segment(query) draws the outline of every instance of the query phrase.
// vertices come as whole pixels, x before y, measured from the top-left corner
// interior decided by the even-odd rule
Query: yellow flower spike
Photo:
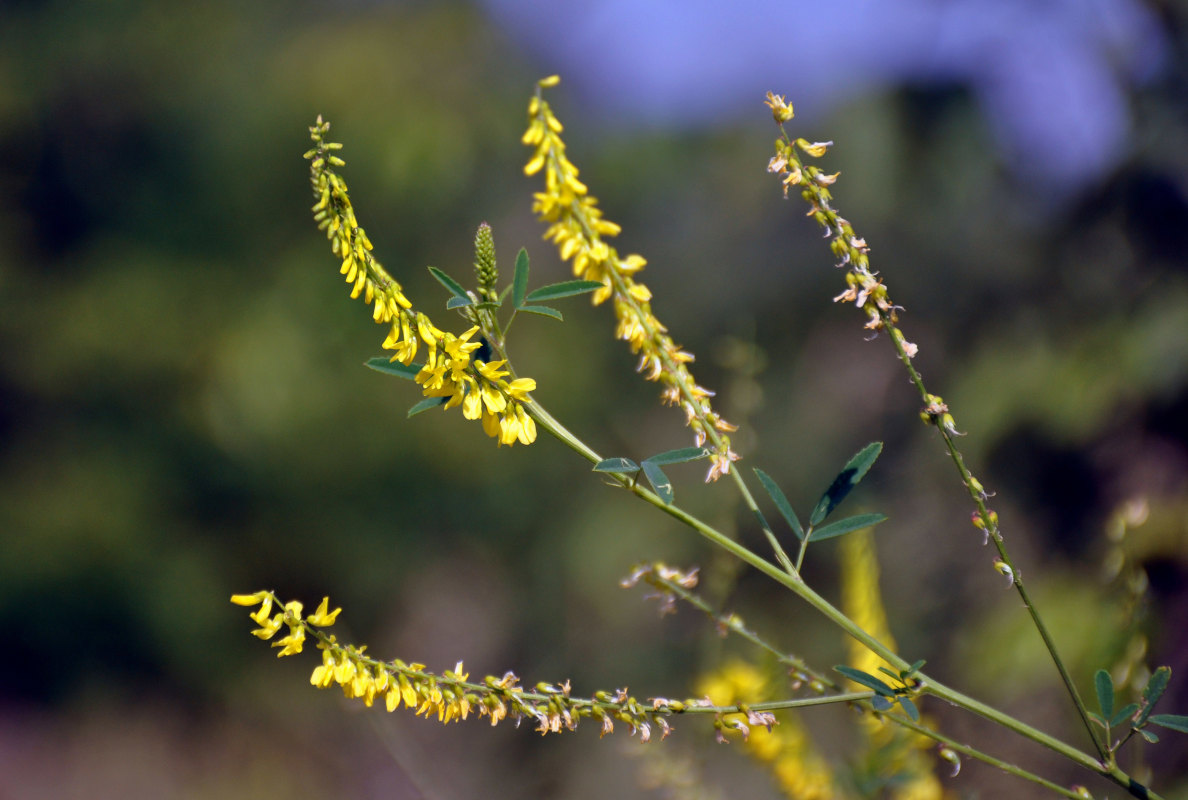
[[[647,379],[660,381],[676,389],[678,396],[691,396],[696,384],[684,361],[673,358],[678,349],[648,306],[653,296],[645,285],[634,283],[631,276],[645,266],[645,258],[634,254],[622,257],[603,240],[621,234],[620,225],[605,219],[588,187],[578,179],[579,171],[565,154],[565,145],[559,136],[562,126],[538,90],[529,106],[529,124],[522,140],[534,149],[525,169],[526,174],[544,173],[545,191],[534,194],[533,212],[548,226],[543,237],[555,243],[562,259],[571,262],[574,276],[603,283],[590,299],[595,306],[613,298],[617,336],[627,341],[632,351],[641,355],[641,369]],[[729,443],[716,435],[718,419],[707,402],[699,402],[688,424],[698,423],[693,436],[700,442],[699,430],[710,430],[719,463],[726,465],[737,456],[729,451]],[[500,442],[508,442],[518,427],[527,439],[535,435],[528,425],[504,417],[501,421]],[[557,82],[552,79],[539,82],[540,89],[552,86]],[[721,469],[711,474],[715,478],[726,471]]]
[[[350,297],[363,299],[372,309],[373,321],[389,326],[382,348],[392,351],[391,361],[411,366],[422,344],[427,348],[425,364],[416,379],[426,397],[447,397],[444,409],[463,404],[481,375],[471,364],[471,354],[482,346],[481,341],[470,341],[479,330],[476,325],[461,335],[443,332],[424,313],[415,310],[400,286],[372,255],[373,244],[359,223],[348,194],[346,182],[332,169],[345,163],[330,152],[341,149],[341,144],[325,141],[330,124],[320,119],[309,131],[315,147],[305,154],[310,161],[310,176],[315,202],[313,209],[318,228],[325,231],[333,253],[339,258],[340,271],[351,288]],[[525,135],[525,142],[537,141],[543,164],[551,151],[548,145],[556,133],[542,121],[539,126]],[[500,395],[500,399],[490,398],[490,405],[502,412],[510,396],[503,394],[506,385],[497,383],[500,376],[492,377],[490,390]],[[506,444],[499,428],[484,421],[484,431]],[[465,417],[479,419],[472,400]]]

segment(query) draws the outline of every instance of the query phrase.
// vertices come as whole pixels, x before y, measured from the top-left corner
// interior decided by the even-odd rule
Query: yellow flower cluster
[[[372,306],[374,321],[391,327],[382,347],[395,353],[390,359],[409,366],[423,346],[427,352],[425,364],[414,378],[426,397],[446,397],[445,408],[461,405],[466,419],[481,420],[484,431],[501,445],[528,444],[536,439],[536,425],[524,407],[536,382],[528,377],[508,381],[504,361],[488,363],[472,358],[472,353],[482,346],[480,341],[469,341],[479,330],[477,325],[459,335],[439,330],[423,312],[415,311],[399,285],[372,256],[372,243],[358,223],[344,181],[332,168],[346,164],[335,154],[343,145],[325,140],[330,125],[319,117],[310,131],[315,146],[304,155],[311,161],[311,181],[316,202],[313,207],[314,219],[330,240],[333,253],[341,259],[341,272],[352,286],[351,298],[363,297]]]
[[[578,179],[578,170],[565,154],[566,147],[560,136],[563,127],[540,92],[560,82],[554,75],[539,82],[538,89],[529,106],[529,126],[521,141],[535,150],[524,170],[528,176],[544,171],[545,191],[534,194],[533,211],[549,225],[544,238],[557,244],[562,260],[572,260],[573,275],[604,284],[591,297],[595,305],[612,298],[617,324],[616,336],[628,342],[632,352],[640,356],[638,369],[646,378],[666,385],[662,397],[667,404],[682,406],[698,446],[704,445],[708,436],[712,436],[715,452],[707,481],[728,473],[731,463],[739,458],[730,448],[729,437],[718,435],[738,429],[714,412],[709,398],[715,393],[698,385],[686,365],[695,358],[674,343],[663,324],[651,313],[651,291],[632,277],[647,264],[642,256],[633,254],[622,257],[605,240],[620,233],[620,226],[603,218],[602,212],[585,184]]]
[[[230,597],[233,604],[260,607],[249,616],[260,627],[252,633],[267,642],[286,626],[289,634],[272,645],[281,648],[278,657],[299,654],[310,637],[322,652],[322,662],[311,674],[310,683],[320,689],[338,685],[347,697],[361,699],[370,708],[380,697],[389,713],[404,705],[419,715],[446,723],[474,716],[487,717],[493,726],[509,716],[518,724],[523,719],[532,719],[541,735],[575,729],[580,718],[594,719],[600,726],[602,735],[612,732],[619,721],[646,743],[656,729],[664,739],[673,729],[664,717],[687,710],[687,703],[658,699],[645,706],[622,689],[611,692],[599,691],[591,698],[572,698],[568,680],[559,686],[541,682],[532,692],[523,690],[515,673],[507,672],[501,677],[488,676],[480,683],[470,682],[462,662],[438,675],[425,670],[425,665],[397,660],[382,662],[365,654],[366,647],[339,643],[335,637],[319,629],[333,625],[341,609],[328,612],[329,600],[325,597],[315,613],[303,616],[301,602],[287,602],[274,615],[271,610],[280,603],[272,592],[264,591]]]
[[[783,793],[793,800],[832,800],[840,795],[828,764],[813,748],[806,731],[794,714],[787,712],[779,726],[773,728],[763,724],[746,729],[744,747],[751,756],[768,766]],[[734,660],[702,679],[698,686],[698,692],[707,696],[716,705],[752,704],[772,699],[774,686],[759,669],[745,662]],[[739,722],[729,727],[739,728]]]
[[[904,358],[913,358],[918,346],[906,340],[895,324],[899,308],[888,297],[886,288],[869,268],[869,247],[864,239],[856,235],[851,224],[837,213],[830,204],[832,197],[829,187],[838,179],[838,173],[827,174],[816,166],[805,166],[797,153],[797,149],[814,158],[823,156],[832,142],[809,142],[801,137],[793,141],[784,133],[776,142],[776,155],[770,159],[767,170],[781,176],[785,198],[791,186],[800,186],[803,199],[811,205],[808,214],[824,228],[831,239],[831,250],[839,260],[838,267],[848,267],[846,275],[847,290],[834,298],[834,302],[853,302],[868,315],[865,327],[876,333],[887,330]],[[783,134],[783,123],[793,118],[793,110],[784,97],[768,92],[766,102]]]

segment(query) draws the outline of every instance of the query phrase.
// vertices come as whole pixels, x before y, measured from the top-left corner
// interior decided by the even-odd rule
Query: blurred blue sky
[[[840,0],[812,3],[769,0],[649,0],[589,0],[564,4],[548,0],[482,0],[493,19],[537,58],[543,71],[563,73],[568,83],[614,123],[691,127],[718,124],[739,113],[753,113],[755,102],[768,90],[786,94],[800,112],[811,117],[890,83],[966,87],[980,104],[1003,157],[1018,175],[1047,183],[1049,191],[1073,190],[1102,175],[1126,153],[1131,128],[1124,87],[1157,76],[1169,50],[1153,14],[1134,0]]]

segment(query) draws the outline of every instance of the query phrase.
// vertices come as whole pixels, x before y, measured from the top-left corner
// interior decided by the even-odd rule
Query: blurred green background
[[[653,797],[626,733],[598,742],[593,726],[556,738],[479,723],[448,726],[361,709],[307,685],[316,654],[277,662],[229,595],[266,587],[313,604],[325,593],[344,608],[342,630],[379,654],[447,669],[463,658],[473,676],[515,669],[527,682],[573,680],[576,694],[626,685],[638,696],[680,696],[736,642],[721,642],[694,613],[665,618],[617,582],[639,560],[701,565],[720,578],[722,566],[697,538],[591,476],[588,466],[552,440],[502,450],[456,412],[405,419],[415,388],[362,368],[384,337],[338,276],[336,262],[308,216],[307,129],[319,112],[333,122],[356,208],[382,262],[443,328],[445,295],[423,268],[430,263],[468,280],[475,226],[490,221],[505,272],[526,245],[538,285],[567,277],[529,211],[536,182],[522,176],[524,111],[534,80],[555,70],[467,3],[215,3],[9,2],[0,7],[0,622],[9,654],[0,664],[0,797]],[[991,490],[1012,551],[1087,690],[1093,669],[1115,666],[1146,636],[1145,662],[1178,670],[1163,711],[1188,713],[1188,423],[1188,128],[1183,11],[1157,9],[1174,46],[1163,77],[1131,92],[1132,149],[1111,173],[1054,202],[1000,159],[980,112],[960,86],[895,85],[862,94],[794,129],[811,140],[832,139],[838,206],[868,241],[920,353],[916,365],[954,410],[969,464]],[[743,469],[761,465],[806,510],[849,456],[871,439],[888,446],[850,507],[891,514],[878,533],[886,603],[903,652],[951,683],[1081,745],[1084,739],[1014,595],[1002,589],[939,441],[917,421],[918,401],[885,341],[865,342],[861,315],[829,301],[843,286],[817,231],[764,171],[775,130],[758,95],[747,116],[698,130],[614,127],[565,83],[551,94],[575,161],[611,219],[623,225],[620,249],[645,254],[656,313],[698,358],[693,370],[734,423]],[[510,344],[520,372],[538,379],[537,399],[603,454],[637,457],[689,444],[679,412],[661,407],[614,336],[608,310],[565,300],[566,322],[522,319]],[[844,657],[839,636],[774,587],[745,573],[718,598],[782,645],[825,667]],[[661,747],[692,759],[724,796],[775,796],[771,786],[694,719]],[[725,482],[704,487],[696,467],[673,469],[679,502],[763,547]],[[998,752],[1063,781],[1087,781],[1062,763],[942,708],[928,708],[952,732],[994,742]],[[1174,734],[1143,752],[1167,797],[1187,788],[1188,746]],[[1032,796],[1030,788],[973,765],[947,785],[955,797]],[[1121,560],[1148,577],[1147,598],[1134,609],[1107,567]],[[810,551],[810,577],[836,596],[833,549]],[[843,760],[845,713],[808,716]]]

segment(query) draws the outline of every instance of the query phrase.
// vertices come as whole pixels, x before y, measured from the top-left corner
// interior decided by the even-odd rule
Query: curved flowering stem
[[[975,506],[971,521],[994,543],[998,555],[994,567],[1008,577],[1020,596],[1053,661],[1102,762],[1108,761],[1106,751],[1091,722],[1086,708],[1048,630],[1007,551],[996,513],[986,505],[990,496],[979,480],[972,475],[954,441],[959,434],[953,418],[942,398],[929,392],[911,360],[917,352],[916,345],[908,341],[897,325],[900,308],[890,300],[886,287],[870,268],[868,245],[832,207],[829,187],[836,181],[837,174],[828,175],[816,166],[805,165],[797,150],[813,158],[823,156],[831,142],[810,143],[803,139],[792,140],[783,125],[793,118],[793,110],[784,98],[768,92],[767,101],[782,135],[776,144],[776,154],[769,162],[767,170],[781,176],[786,197],[791,187],[800,187],[802,197],[810,206],[809,213],[826,231],[832,251],[846,271],[847,289],[834,301],[852,302],[868,316],[867,329],[886,333],[924,403],[921,419],[936,428]]]
[[[529,107],[529,126],[521,141],[535,150],[524,170],[529,176],[544,171],[545,191],[534,194],[533,210],[542,222],[551,223],[543,237],[557,244],[562,260],[571,260],[575,276],[604,283],[604,288],[595,292],[591,300],[597,305],[611,298],[618,325],[616,332],[640,358],[637,369],[649,379],[666,385],[661,397],[668,405],[681,405],[698,447],[709,442],[713,449],[707,483],[730,473],[748,508],[754,513],[780,564],[792,575],[798,574],[737,470],[729,469],[740,456],[732,450],[728,434],[738,429],[713,410],[710,399],[715,393],[697,384],[688,367],[695,356],[677,346],[651,310],[651,291],[634,277],[647,263],[638,253],[623,257],[604,240],[619,235],[620,226],[604,218],[587,186],[578,179],[579,171],[566,155],[566,147],[559,134],[564,128],[543,96],[543,89],[559,84],[557,75],[539,81]]]
[[[565,154],[565,145],[559,135],[563,128],[541,91],[560,82],[556,75],[540,81],[529,106],[529,126],[521,141],[535,149],[524,170],[528,176],[544,171],[546,190],[535,194],[533,210],[543,222],[551,223],[543,237],[557,244],[562,260],[572,260],[573,275],[605,284],[591,299],[595,305],[611,299],[618,325],[616,335],[628,343],[632,352],[640,356],[638,371],[665,386],[661,397],[669,405],[682,405],[688,426],[693,429],[697,447],[705,444],[710,432],[730,432],[737,429],[714,412],[710,399],[715,393],[698,385],[687,366],[695,357],[679,347],[650,309],[651,291],[633,277],[647,264],[642,256],[633,254],[622,257],[605,240],[618,235],[621,226],[605,219],[585,184],[578,179],[578,171]],[[727,472],[737,456],[731,451],[728,437],[722,436],[715,446],[714,465],[707,479],[712,480]]]
[[[356,218],[345,181],[332,169],[346,164],[336,153],[343,145],[325,140],[331,124],[319,117],[310,132],[314,147],[304,155],[310,162],[312,188],[315,198],[314,219],[330,240],[333,253],[342,259],[341,272],[352,285],[351,298],[363,297],[372,306],[374,321],[391,327],[382,347],[395,352],[390,360],[409,366],[423,346],[426,360],[414,377],[427,398],[441,398],[445,409],[460,405],[466,419],[481,420],[484,431],[501,445],[530,444],[536,437],[535,425],[522,405],[536,384],[531,378],[505,379],[509,374],[502,362],[485,362],[472,356],[482,342],[470,340],[480,330],[477,324],[458,336],[438,329],[426,314],[415,310],[398,282],[389,275],[372,254],[373,245]]]
[[[244,606],[260,606],[249,616],[261,627],[252,633],[267,641],[282,628],[287,627],[290,634],[275,643],[281,657],[300,653],[304,642],[311,640],[322,653],[322,664],[314,669],[309,682],[320,689],[339,685],[346,697],[361,699],[368,708],[379,698],[390,713],[403,705],[426,717],[435,716],[439,722],[447,723],[475,716],[488,718],[492,726],[509,717],[518,724],[524,719],[532,720],[541,734],[575,729],[582,718],[597,720],[603,735],[613,732],[615,723],[622,722],[645,742],[649,740],[655,727],[665,738],[672,730],[665,717],[691,710],[690,702],[657,700],[645,706],[622,689],[612,692],[598,691],[590,698],[572,697],[568,681],[559,685],[538,683],[533,691],[522,688],[516,675],[509,671],[501,677],[488,676],[480,682],[471,682],[461,662],[453,669],[438,674],[426,670],[423,664],[379,660],[366,654],[366,647],[342,643],[322,629],[333,625],[340,609],[327,614],[328,598],[313,615],[302,615],[302,603],[294,601],[281,605],[273,592],[261,591],[253,594],[232,596],[231,602]]]

